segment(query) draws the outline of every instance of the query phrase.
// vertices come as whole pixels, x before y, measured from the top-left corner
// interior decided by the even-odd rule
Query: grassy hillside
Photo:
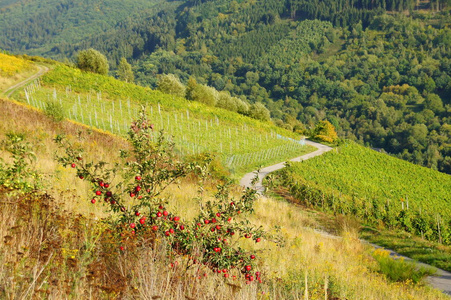
[[[295,163],[277,174],[274,182],[282,187],[286,187],[291,195],[299,202],[319,209],[337,214],[352,215],[369,225],[392,229],[400,229],[432,241],[437,241],[444,244],[451,244],[450,214],[451,210],[451,176],[427,168],[423,168],[358,145],[352,142],[348,142],[338,148],[320,157],[300,163]],[[437,258],[437,263],[443,267],[450,268],[449,264],[444,260]]]
[[[58,65],[41,79],[39,83],[29,86],[25,91],[16,94],[14,98],[53,114],[49,107],[53,107],[68,118],[84,124],[120,135],[124,135],[131,120],[136,117],[142,106],[146,106],[151,120],[159,131],[163,129],[171,135],[176,143],[178,152],[183,155],[196,154],[207,151],[217,153],[226,166],[233,172],[239,174],[252,170],[262,165],[267,165],[298,156],[313,150],[308,146],[303,146],[296,142],[287,140],[281,136],[299,140],[300,136],[286,130],[279,128],[268,122],[262,122],[222,109],[209,107],[197,102],[189,101],[146,88],[119,81],[113,78],[85,72],[62,65]]]
[[[26,78],[36,71],[36,67],[29,61],[5,54],[0,52],[0,94],[4,91],[9,87],[17,83]]]
[[[56,123],[38,111],[22,104],[0,99],[0,139],[4,142],[6,132],[22,133],[32,145],[37,158],[34,164],[45,180],[45,189],[50,196],[27,195],[18,197],[2,186],[0,194],[0,238],[6,242],[0,244],[0,284],[5,288],[0,291],[1,298],[28,297],[63,298],[78,299],[81,295],[98,299],[124,298],[145,299],[159,296],[165,299],[179,299],[186,297],[197,299],[298,299],[307,293],[310,299],[435,299],[447,299],[442,293],[407,282],[390,283],[384,275],[378,274],[379,266],[372,257],[385,255],[366,248],[356,239],[355,232],[343,233],[343,239],[330,239],[306,229],[305,225],[315,226],[315,222],[295,206],[263,197],[255,203],[255,213],[249,217],[250,221],[270,231],[277,227],[278,234],[283,243],[276,244],[266,239],[258,246],[241,237],[239,241],[245,249],[254,249],[260,260],[264,279],[263,283],[248,285],[202,270],[200,279],[191,268],[187,273],[180,267],[170,268],[175,259],[164,256],[159,247],[152,249],[146,247],[129,248],[124,252],[108,247],[111,237],[104,209],[89,202],[89,187],[77,178],[72,168],[62,168],[53,159],[57,147],[52,140],[56,134],[64,133],[75,138],[79,133],[86,138],[79,143],[86,150],[84,158],[115,163],[118,159],[118,149],[125,147],[123,139],[65,121]],[[180,187],[172,186],[165,196],[169,201],[168,208],[188,220],[196,214],[198,191],[193,179],[180,181]],[[206,185],[206,191],[214,190],[215,181]],[[8,156],[2,147],[0,156],[8,161]],[[178,263],[183,264],[183,258],[175,258]],[[238,188],[232,195],[241,195]]]

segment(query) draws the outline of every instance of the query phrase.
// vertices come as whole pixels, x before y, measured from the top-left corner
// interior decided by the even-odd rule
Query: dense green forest
[[[49,47],[41,54],[62,60],[67,57],[74,59],[79,50],[94,48],[107,55],[113,71],[121,58],[125,57],[132,63],[137,83],[156,88],[159,74],[175,74],[185,85],[192,76],[199,83],[213,87],[219,91],[225,91],[250,103],[263,103],[270,110],[273,121],[281,127],[308,134],[318,121],[327,119],[336,127],[340,136],[382,149],[404,159],[451,174],[451,29],[450,1],[436,1],[424,2],[395,0],[359,1],[342,0],[232,1],[221,0],[209,1],[194,1],[160,2],[157,9],[144,9],[130,17],[123,19],[110,29],[106,27],[89,36],[69,36],[62,31],[56,36],[68,38],[63,42],[47,41]],[[16,28],[0,35],[0,48],[18,52],[33,48],[46,34],[37,31],[27,35],[24,26],[12,26],[15,22],[3,22],[0,28]],[[9,13],[3,9],[3,15],[25,22],[12,7]],[[36,28],[45,28],[45,22],[59,24],[56,18],[36,21]],[[5,41],[21,45],[6,45]],[[56,35],[52,30],[47,35]]]
[[[10,51],[38,55],[44,55],[50,52],[54,54],[59,50],[54,45],[63,44],[72,44],[102,33],[114,28],[117,24],[144,11],[151,11],[155,6],[159,6],[165,0],[110,0],[106,1],[96,0],[81,0],[77,1],[65,0],[8,0],[0,2],[0,48]]]

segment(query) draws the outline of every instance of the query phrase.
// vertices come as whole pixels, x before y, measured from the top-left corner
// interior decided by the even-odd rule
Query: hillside
[[[17,0],[12,0],[0,2],[0,49],[33,55],[48,53],[52,51],[57,53],[55,46],[60,44],[65,45],[72,44],[108,31],[119,24],[144,12],[155,13],[155,7],[161,9],[162,5],[172,5],[166,1],[153,0],[149,1],[140,0],[134,1],[119,1],[115,0],[101,1],[89,1],[85,0],[76,2],[64,0],[26,1]]]
[[[255,212],[245,217],[256,228],[261,225],[267,233],[259,244],[243,237],[229,240],[257,256],[255,267],[261,270],[262,282],[247,284],[238,270],[230,269],[230,279],[192,261],[192,258],[166,251],[165,244],[172,242],[162,231],[157,234],[159,243],[152,244],[152,238],[146,240],[134,239],[128,227],[119,229],[106,201],[92,203],[93,189],[100,189],[96,180],[95,184],[78,179],[82,164],[92,161],[105,161],[109,166],[120,162],[119,149],[131,147],[120,137],[69,121],[56,122],[38,110],[22,103],[0,99],[0,110],[1,163],[9,166],[13,158],[9,152],[24,149],[22,157],[29,157],[26,149],[31,149],[35,158],[26,163],[18,174],[3,171],[15,169],[1,168],[0,177],[0,237],[4,242],[0,244],[1,286],[0,294],[1,298],[26,297],[40,297],[77,299],[84,296],[99,299],[129,298],[142,299],[157,297],[168,299],[192,298],[197,299],[252,299],[259,298],[298,299],[306,294],[312,299],[407,299],[448,299],[443,294],[412,282],[389,282],[374,257],[383,260],[387,254],[382,251],[376,252],[364,246],[357,240],[354,232],[343,228],[343,239],[331,239],[318,235],[304,225],[316,226],[315,221],[295,206],[268,198],[261,198],[254,203]],[[188,226],[198,213],[199,201],[199,189],[196,178],[188,177],[171,186],[161,197],[165,199],[167,210],[176,216],[181,216],[180,222]],[[64,167],[54,159],[56,153],[62,154],[53,140],[59,134],[65,134],[69,140],[75,142],[74,146],[84,148],[81,161],[71,156],[71,161],[76,160],[76,168]],[[214,193],[219,182],[212,177],[201,188],[205,193]],[[29,194],[30,184],[36,184],[35,170],[40,174],[42,187]],[[226,201],[232,196],[238,204],[243,189],[233,187]],[[18,147],[13,148],[8,146],[13,136],[20,137]],[[144,233],[144,225],[136,230],[136,237]],[[236,230],[241,225],[233,220]],[[213,196],[203,200],[212,201]],[[237,221],[243,220],[236,214]],[[152,222],[153,216],[145,222]]]
[[[352,142],[348,142],[320,157],[299,163],[291,163],[289,167],[278,172],[272,180],[271,184],[287,190],[290,195],[294,197],[295,202],[327,212],[355,217],[364,224],[371,226],[374,230],[393,229],[401,230],[428,240],[439,242],[447,245],[451,244],[450,214],[451,210],[451,176],[429,169],[417,166],[398,159],[358,145]],[[443,251],[443,257],[438,251],[426,259],[443,268],[451,269],[448,256]]]
[[[176,151],[182,155],[195,155],[205,152],[215,153],[228,169],[237,177],[260,166],[278,162],[312,151],[312,147],[301,144],[299,135],[277,127],[269,122],[263,122],[223,109],[210,107],[203,104],[120,81],[110,77],[85,72],[59,64],[57,64],[37,82],[23,91],[16,93],[13,97],[23,102],[38,108],[55,117],[66,118],[106,131],[124,136],[132,119],[137,116],[142,106],[145,106],[153,124],[170,134],[177,145]]]
[[[59,59],[75,61],[78,51],[93,47],[107,56],[114,73],[121,58],[131,61],[137,84],[156,88],[158,75],[175,74],[185,85],[190,77],[195,77],[197,81],[246,100],[250,103],[264,103],[278,126],[309,135],[317,122],[326,118],[336,127],[340,137],[380,148],[405,160],[447,173],[451,173],[449,116],[451,102],[449,66],[450,56],[450,18],[449,1],[328,1],[183,1],[137,2],[135,10],[119,10],[120,5],[129,8],[130,2],[105,1],[97,7],[83,2],[79,5],[89,13],[80,14],[80,7],[62,4],[55,9],[50,0],[35,9],[33,0],[22,6],[12,4],[2,11],[0,27],[0,48],[19,53],[32,53]],[[45,13],[52,14],[53,18],[40,18]],[[77,18],[86,23],[74,24]],[[124,18],[124,11],[131,15]]]

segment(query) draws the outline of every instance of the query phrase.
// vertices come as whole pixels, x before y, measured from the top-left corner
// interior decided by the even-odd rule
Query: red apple
[[[154,225],[153,227],[152,225],[152,230],[155,231],[159,230],[158,229],[158,226]]]
[[[260,237],[256,239],[256,241],[257,243],[261,241],[261,238]]]
[[[72,163],[71,166],[73,168],[77,167],[76,166],[75,163]]]
[[[250,265],[246,265],[245,268],[246,271],[250,271],[251,270],[251,266]]]
[[[91,202],[93,205],[96,201],[96,199],[92,199]]]
[[[138,212],[137,210],[135,213],[136,216],[139,216],[140,214],[139,210]]]
[[[162,213],[161,212],[157,212],[157,217],[161,217],[162,215]]]
[[[142,217],[139,221],[141,225],[144,225],[145,221],[144,217],[143,219]]]
[[[96,191],[96,195],[99,196],[103,193],[100,191]]]
[[[136,226],[136,224],[135,223],[131,223],[130,226],[130,228],[134,229]]]
[[[255,259],[255,255],[251,255],[250,257],[251,259]]]

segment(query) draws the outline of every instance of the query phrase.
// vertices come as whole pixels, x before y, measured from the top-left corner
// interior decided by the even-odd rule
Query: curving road
[[[255,186],[252,185],[252,179],[255,177],[256,171],[249,173],[245,174],[241,180],[239,185],[246,187],[254,187],[261,196],[265,190],[265,189],[262,183],[263,179],[270,173],[285,167],[285,161],[277,164],[267,167],[261,169],[259,173],[259,180]],[[333,149],[331,147],[318,143],[307,140],[305,142],[306,144],[317,148],[318,150],[290,160],[290,161],[297,162],[301,161],[306,160],[313,157],[318,156]]]
[[[437,270],[436,274],[432,276],[428,276],[426,280],[431,286],[443,292],[443,293],[451,296],[451,273],[441,269],[439,269],[423,263],[417,263],[420,266],[438,269]],[[241,186],[254,188],[262,196],[265,190],[265,189],[262,183],[263,179],[270,173],[285,167],[285,162],[262,168],[259,173],[259,180],[253,187],[252,181],[257,171],[245,174],[245,176],[241,179],[240,184]],[[317,156],[321,155],[326,152],[331,151],[333,148],[321,144],[306,140],[306,144],[316,147],[318,150],[290,160],[296,162],[302,161]],[[385,249],[389,251],[391,256],[395,258],[403,257],[407,260],[411,260],[410,258],[400,255],[392,250]],[[332,238],[341,238],[321,231],[314,230],[322,235]],[[374,244],[369,244],[376,248],[384,248]],[[367,242],[362,240],[362,242],[368,243]]]
[[[6,90],[5,89],[4,93],[8,98],[13,94],[15,90],[27,84],[36,79],[48,71],[49,69],[48,67],[37,65],[38,71],[34,74],[26,79],[10,87]]]

